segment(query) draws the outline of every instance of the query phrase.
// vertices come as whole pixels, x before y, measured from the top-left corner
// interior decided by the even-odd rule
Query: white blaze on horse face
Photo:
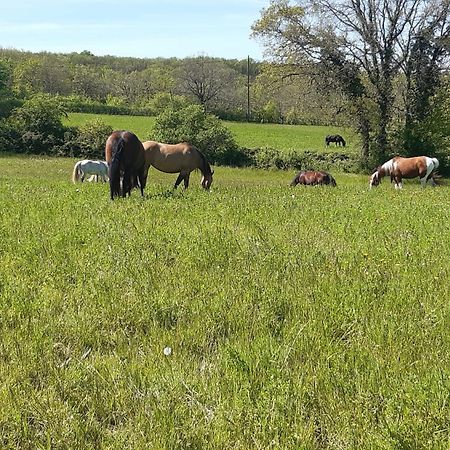
[[[370,189],[374,186],[377,186],[378,184],[378,171],[377,171],[373,173],[370,179],[369,185]]]

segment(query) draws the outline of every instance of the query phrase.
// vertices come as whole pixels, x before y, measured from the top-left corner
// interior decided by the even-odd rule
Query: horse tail
[[[121,136],[113,142],[111,151],[112,157],[109,169],[110,195],[112,201],[114,198],[114,196],[120,196],[120,163],[123,156],[124,144],[125,142],[122,136]]]
[[[78,161],[75,165],[73,170],[72,179],[73,183],[75,183],[79,180],[81,172],[80,165],[81,167],[81,161]]]

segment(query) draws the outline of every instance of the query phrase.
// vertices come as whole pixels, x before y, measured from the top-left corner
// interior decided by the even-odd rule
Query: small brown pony
[[[110,192],[111,199],[113,200],[115,196],[125,196],[131,194],[131,189],[135,186],[137,181],[141,190],[141,195],[143,196],[147,175],[143,145],[134,133],[127,131],[114,131],[109,137],[106,142],[105,151],[105,158],[109,168]]]
[[[335,179],[327,172],[319,171],[300,171],[295,177],[292,181],[290,185],[295,187],[297,184],[306,185],[330,185],[334,187],[337,186]]]
[[[194,170],[199,168],[202,173],[201,185],[205,189],[209,189],[213,181],[213,172],[205,156],[195,147],[187,143],[169,144],[165,144],[153,141],[147,141],[143,143],[146,165],[146,174],[151,165],[160,171],[168,173],[179,173],[174,186],[175,190],[184,179],[184,187],[188,189],[190,174]]]
[[[414,178],[419,177],[422,187],[424,187],[429,180],[434,187],[436,184],[435,180],[436,174],[435,172],[439,166],[439,161],[435,158],[431,158],[426,156],[422,156],[407,158],[396,156],[377,168],[371,176],[369,183],[370,188],[378,186],[384,176],[390,176],[392,182],[396,183],[394,184],[395,189],[402,189],[402,178]]]

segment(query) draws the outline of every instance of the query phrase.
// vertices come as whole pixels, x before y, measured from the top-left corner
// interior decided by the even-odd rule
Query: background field
[[[270,147],[282,150],[295,150],[300,152],[305,150],[324,151],[342,151],[342,147],[336,147],[333,143],[329,147],[325,147],[324,139],[327,134],[342,134],[345,138],[347,143],[346,152],[357,152],[357,139],[352,131],[336,127],[268,124],[228,122],[224,122],[234,135],[237,143],[243,147],[252,148]],[[154,123],[155,117],[133,116],[123,116],[71,113],[64,122],[67,125],[78,126],[96,118],[100,118],[115,129],[126,129],[132,131],[142,140],[147,140],[151,138],[150,131]]]
[[[450,305],[450,188],[422,189],[410,182],[401,193],[393,190],[388,182],[369,192],[366,177],[336,174],[338,188],[288,188],[293,173],[217,167],[212,192],[203,192],[198,185],[199,175],[193,175],[189,191],[169,192],[174,177],[152,171],[144,200],[135,191],[130,199],[109,201],[106,184],[73,185],[69,180],[74,159],[0,158],[0,329],[0,446],[11,448],[347,448],[449,448]],[[174,349],[169,357],[162,352],[167,345]]]

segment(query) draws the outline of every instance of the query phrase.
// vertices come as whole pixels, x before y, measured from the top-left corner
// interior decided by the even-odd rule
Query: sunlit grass
[[[271,147],[280,150],[290,150],[301,152],[309,150],[318,151],[330,151],[357,152],[357,139],[353,131],[334,127],[272,124],[229,122],[223,122],[231,131],[239,145],[249,148]],[[142,141],[151,138],[151,131],[155,118],[139,116],[123,116],[71,113],[64,122],[66,125],[79,126],[98,117],[115,129],[125,129],[133,131]],[[346,148],[336,147],[334,143],[326,147],[324,139],[327,134],[340,134],[345,137],[347,144]]]
[[[107,184],[73,184],[69,182],[74,159],[0,158],[0,332],[0,444],[7,448],[240,448],[447,448],[449,442],[450,334],[450,188],[422,189],[412,181],[399,193],[386,183],[369,192],[365,176],[336,174],[337,188],[289,188],[293,172],[216,168],[212,192],[202,191],[195,173],[188,191],[171,192],[174,176],[152,171],[144,200],[134,191],[131,198],[109,201]],[[169,356],[164,355],[165,346],[173,350]]]

